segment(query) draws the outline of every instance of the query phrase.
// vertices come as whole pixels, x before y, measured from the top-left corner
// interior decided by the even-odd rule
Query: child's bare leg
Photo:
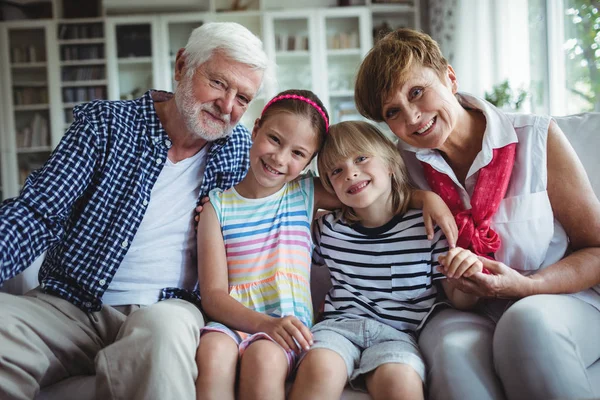
[[[207,332],[202,335],[196,356],[196,360],[198,368],[198,377],[196,383],[196,398],[204,400],[216,399],[221,400],[234,400],[236,372],[239,351],[237,345],[234,340],[225,334],[220,332]]]
[[[298,369],[296,377],[289,396],[289,400],[298,400],[309,399],[314,400],[321,399],[325,400],[334,399],[339,399],[342,393],[344,387],[347,382],[347,369],[343,358],[337,353],[328,349],[319,348],[309,351],[302,361]]]
[[[366,376],[366,383],[368,391],[374,400],[387,399],[424,399],[423,388],[423,383],[419,375],[409,364],[389,363],[380,366]]]
[[[281,347],[277,344],[268,340],[257,340],[249,345],[244,352],[241,360],[241,364],[238,395],[240,400],[263,399],[279,399],[284,400],[285,396],[285,381],[287,376],[288,366],[287,358]]]

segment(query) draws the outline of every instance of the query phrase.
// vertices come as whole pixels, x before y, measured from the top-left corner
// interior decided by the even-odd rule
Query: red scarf
[[[493,157],[490,163],[480,170],[471,200],[471,209],[466,210],[453,180],[445,174],[439,172],[426,163],[422,162],[426,179],[433,191],[439,195],[446,203],[455,217],[459,232],[458,235],[457,246],[468,249],[478,255],[493,259],[493,254],[500,248],[501,240],[497,233],[490,227],[491,219],[498,209],[501,201],[505,195],[513,168],[516,148],[516,143],[512,143],[504,147],[493,150]]]

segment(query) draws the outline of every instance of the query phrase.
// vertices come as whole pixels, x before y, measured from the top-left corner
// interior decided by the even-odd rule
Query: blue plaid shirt
[[[129,101],[96,101],[74,108],[75,120],[45,165],[29,176],[19,197],[5,201],[0,208],[0,285],[26,268],[47,249],[46,256],[39,273],[42,291],[62,297],[85,311],[97,311],[101,309],[103,295],[126,254],[144,215],[154,185],[165,163],[171,143],[157,116],[150,90],[141,98]],[[238,183],[246,174],[249,164],[248,154],[251,143],[250,134],[244,126],[238,125],[229,137],[215,141],[210,147],[199,199],[216,187],[226,189]],[[198,293],[192,293],[176,288],[164,288],[160,298],[182,298],[196,302],[199,298]]]

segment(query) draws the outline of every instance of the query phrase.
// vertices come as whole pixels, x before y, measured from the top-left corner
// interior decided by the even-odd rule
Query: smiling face
[[[262,73],[245,64],[234,61],[217,51],[207,62],[202,64],[190,75],[185,67],[185,59],[180,51],[177,60],[175,78],[179,83],[175,95],[176,104],[188,130],[192,133],[208,141],[212,141],[228,135],[239,121],[257,92],[262,80]]]
[[[441,149],[458,122],[459,113],[462,109],[454,95],[458,87],[454,70],[449,66],[442,78],[431,68],[414,65],[406,75],[403,82],[383,103],[383,116],[384,120],[395,135],[407,144],[420,148]]]
[[[287,112],[278,112],[261,123],[257,120],[252,134],[253,142],[250,152],[250,169],[248,176],[249,180],[245,179],[240,186],[246,189],[245,194],[251,194],[257,197],[264,197],[276,192],[286,183],[297,178],[310,161],[318,147],[317,134],[308,117]],[[248,192],[249,184],[251,182],[252,190]]]
[[[336,163],[327,175],[336,195],[343,204],[351,208],[356,212],[372,209],[386,210],[391,209],[391,192],[392,188],[391,177],[391,171],[382,158],[377,156],[361,155],[346,158]]]

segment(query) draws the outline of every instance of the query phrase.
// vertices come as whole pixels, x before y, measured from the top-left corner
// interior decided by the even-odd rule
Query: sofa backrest
[[[596,196],[600,198],[600,164],[599,160],[600,146],[600,112],[591,112],[561,117],[555,117],[556,122],[565,134],[573,147],[584,166],[593,188]]]

